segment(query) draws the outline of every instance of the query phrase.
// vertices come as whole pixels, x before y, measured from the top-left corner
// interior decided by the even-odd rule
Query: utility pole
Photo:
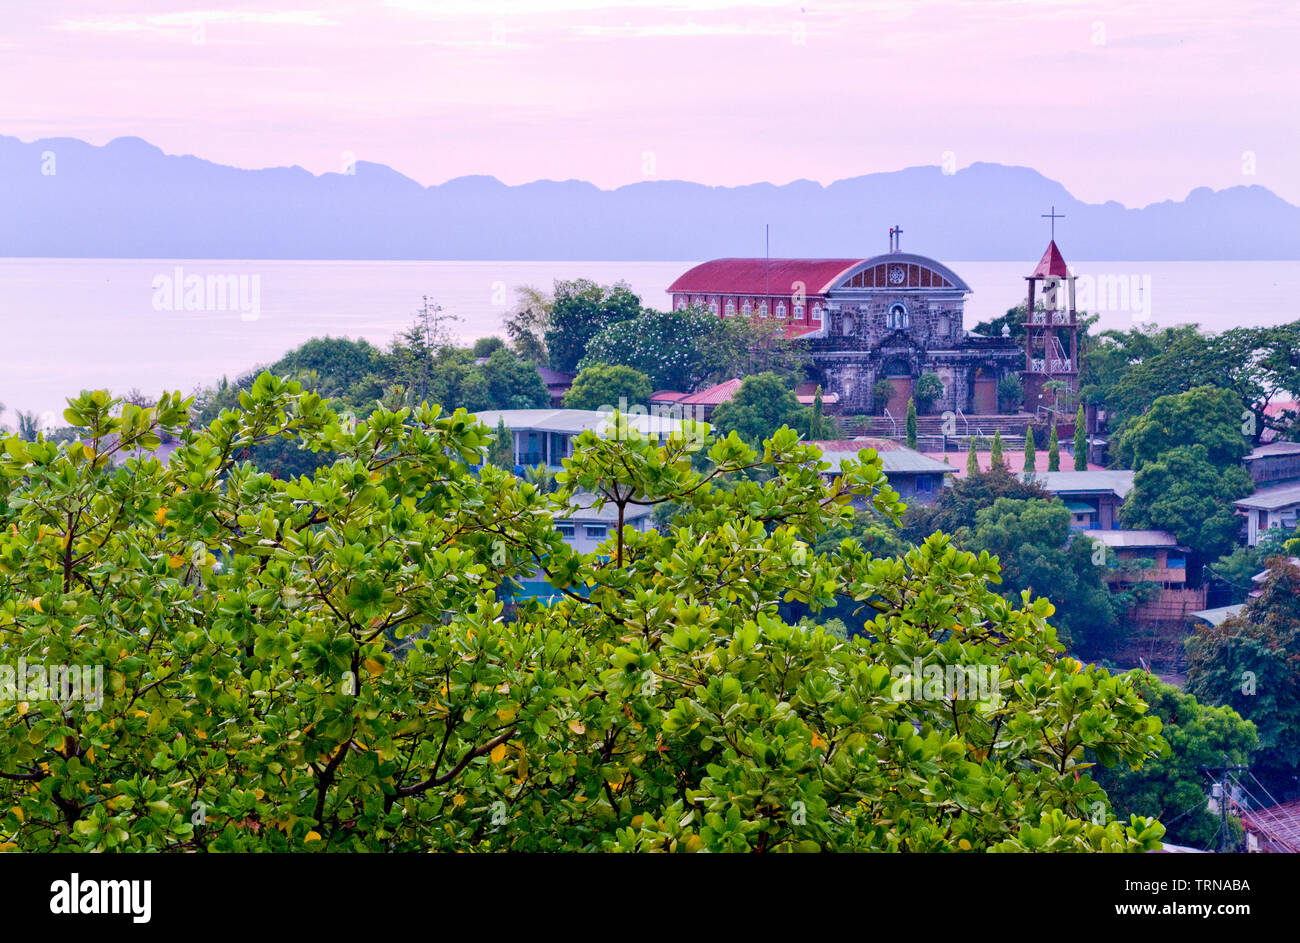
[[[1217,788],[1220,818],[1220,840],[1219,853],[1226,853],[1228,844],[1227,806],[1231,795],[1227,780],[1227,775],[1235,773],[1248,772],[1249,766],[1231,765],[1226,753],[1223,758],[1223,766],[1217,768],[1201,767],[1203,773],[1216,777],[1213,787]]]

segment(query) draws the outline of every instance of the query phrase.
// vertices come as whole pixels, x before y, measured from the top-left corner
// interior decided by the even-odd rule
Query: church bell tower
[[[1042,258],[1031,275],[1026,277],[1028,291],[1025,327],[1025,350],[1024,391],[1026,412],[1037,413],[1039,407],[1054,408],[1070,404],[1078,390],[1078,325],[1076,307],[1076,277],[1072,275],[1054,240],[1054,221],[1064,216],[1056,214],[1053,206],[1050,216],[1053,226],[1052,238]],[[1065,386],[1046,386],[1053,381],[1058,381]]]

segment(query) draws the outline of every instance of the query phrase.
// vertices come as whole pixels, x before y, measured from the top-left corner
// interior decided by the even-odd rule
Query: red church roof
[[[769,293],[773,295],[791,295],[796,282],[802,282],[806,296],[822,295],[845,273],[865,259],[794,259],[726,258],[705,262],[687,271],[669,286],[668,293],[731,294]]]
[[[1065,277],[1069,275],[1068,267],[1053,239],[1052,240],[1031,277],[1037,278],[1051,276]]]

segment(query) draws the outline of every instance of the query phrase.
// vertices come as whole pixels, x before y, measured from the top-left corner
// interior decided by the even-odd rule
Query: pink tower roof
[[[1052,240],[1031,277],[1036,278],[1040,277],[1053,276],[1065,277],[1069,275],[1068,267],[1053,239]]]

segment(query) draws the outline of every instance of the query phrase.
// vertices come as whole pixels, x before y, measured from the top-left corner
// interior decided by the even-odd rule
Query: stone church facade
[[[972,289],[953,271],[932,258],[900,251],[891,231],[891,252],[868,259],[800,260],[724,259],[703,263],[683,275],[668,289],[677,308],[698,304],[723,317],[740,310],[784,318],[787,335],[807,344],[824,390],[838,394],[840,413],[888,413],[900,418],[919,378],[928,373],[938,376],[944,390],[931,411],[959,410],[968,415],[998,414],[997,387],[1001,378],[1025,370],[1025,349],[1009,337],[984,337],[965,329],[964,304]],[[891,391],[886,402],[876,402],[876,384],[888,379]]]

